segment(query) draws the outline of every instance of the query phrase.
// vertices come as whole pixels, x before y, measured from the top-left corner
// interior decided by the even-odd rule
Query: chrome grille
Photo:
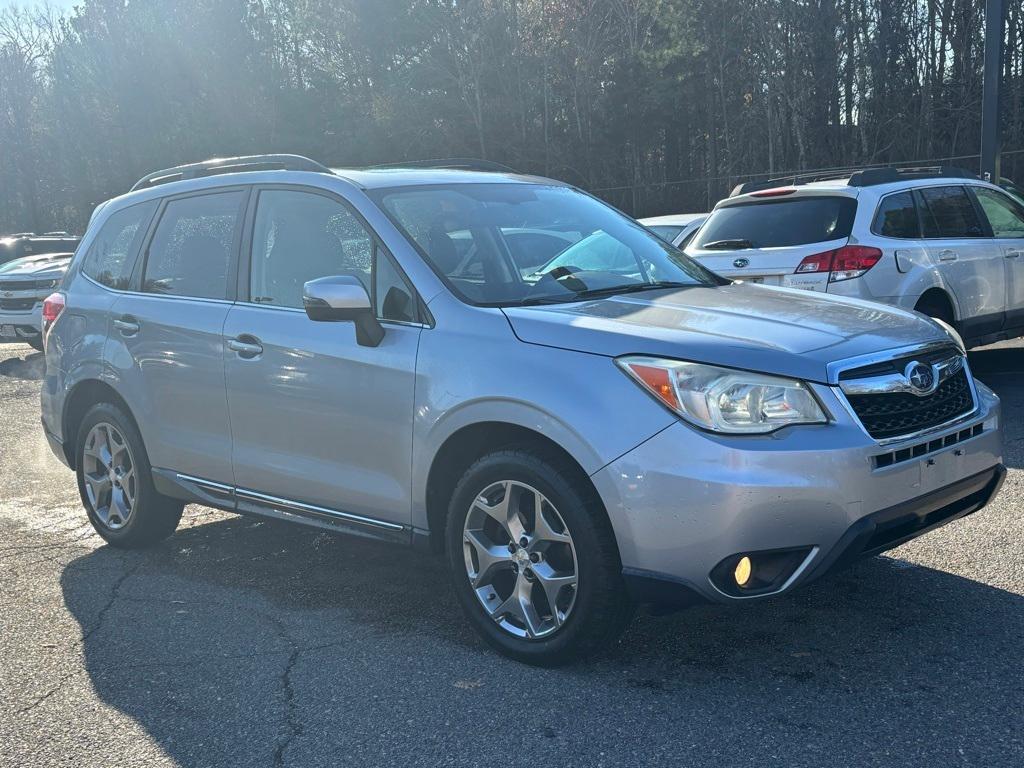
[[[947,349],[944,354],[932,353],[915,357],[911,356],[846,372],[840,378],[840,386],[851,408],[869,435],[879,441],[911,435],[942,426],[972,412],[975,407],[973,388],[965,359],[958,349],[952,356]]]

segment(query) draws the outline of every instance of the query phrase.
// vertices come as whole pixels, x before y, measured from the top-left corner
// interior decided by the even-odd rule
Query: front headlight
[[[616,359],[617,364],[639,384],[671,410],[696,426],[717,432],[746,434],[765,433],[793,424],[819,424],[827,422],[827,418],[817,400],[805,383],[796,380],[696,363],[640,356],[628,356]]]

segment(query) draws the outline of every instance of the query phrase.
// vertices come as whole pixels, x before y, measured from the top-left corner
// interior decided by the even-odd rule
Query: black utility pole
[[[1005,0],[986,0],[983,101],[982,113],[981,174],[997,184],[1000,177],[1001,132],[1000,127],[1000,91],[1005,30]]]

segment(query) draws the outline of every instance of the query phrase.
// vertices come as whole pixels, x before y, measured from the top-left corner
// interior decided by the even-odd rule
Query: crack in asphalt
[[[298,715],[298,709],[295,699],[295,692],[292,680],[292,674],[299,657],[304,650],[314,650],[302,648],[291,636],[284,625],[283,621],[277,617],[263,613],[257,614],[270,623],[276,629],[279,636],[291,646],[291,651],[283,671],[280,677],[281,688],[284,700],[284,713],[283,724],[287,732],[277,741],[273,753],[273,765],[277,768],[283,768],[285,753],[293,741],[304,733],[304,726]]]
[[[28,552],[36,552],[45,550],[60,549],[68,547],[72,547],[85,540],[94,537],[99,538],[90,525],[88,530],[72,538],[59,542],[46,544],[14,546],[4,548],[0,548],[0,562],[4,561],[4,556],[10,554],[16,555]]]
[[[99,610],[94,624],[84,633],[79,641],[79,645],[83,645],[103,624],[107,614],[116,601],[123,583],[140,569],[144,561],[140,559],[131,567],[119,576],[112,585],[109,599]],[[62,675],[53,687],[30,704],[17,710],[16,714],[24,714],[36,708],[52,697],[71,679],[82,671],[77,669]]]
[[[284,694],[286,710],[285,715],[285,724],[289,731],[283,739],[279,739],[273,754],[273,765],[277,768],[283,768],[285,752],[295,738],[303,734],[304,728],[297,716],[297,709],[291,675],[300,654],[300,649],[295,648],[290,655],[281,677],[282,688]]]

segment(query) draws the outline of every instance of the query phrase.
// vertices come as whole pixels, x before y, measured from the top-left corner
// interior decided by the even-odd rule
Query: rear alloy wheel
[[[129,522],[135,505],[138,485],[134,461],[126,441],[116,427],[106,422],[99,422],[92,427],[86,437],[83,452],[83,472],[88,502],[99,521],[111,530],[119,530]]]
[[[183,502],[159,494],[154,487],[150,465],[142,440],[134,423],[119,407],[110,403],[100,403],[92,407],[85,415],[79,429],[75,463],[80,495],[90,521],[99,535],[112,545],[127,548],[147,546],[169,536],[176,528],[183,512]]]
[[[598,652],[614,642],[630,619],[633,608],[626,593],[616,541],[602,504],[578,467],[553,451],[509,448],[482,457],[465,472],[451,499],[446,534],[446,548],[456,594],[472,625],[489,644],[503,654],[526,663],[546,666],[560,664]]]

